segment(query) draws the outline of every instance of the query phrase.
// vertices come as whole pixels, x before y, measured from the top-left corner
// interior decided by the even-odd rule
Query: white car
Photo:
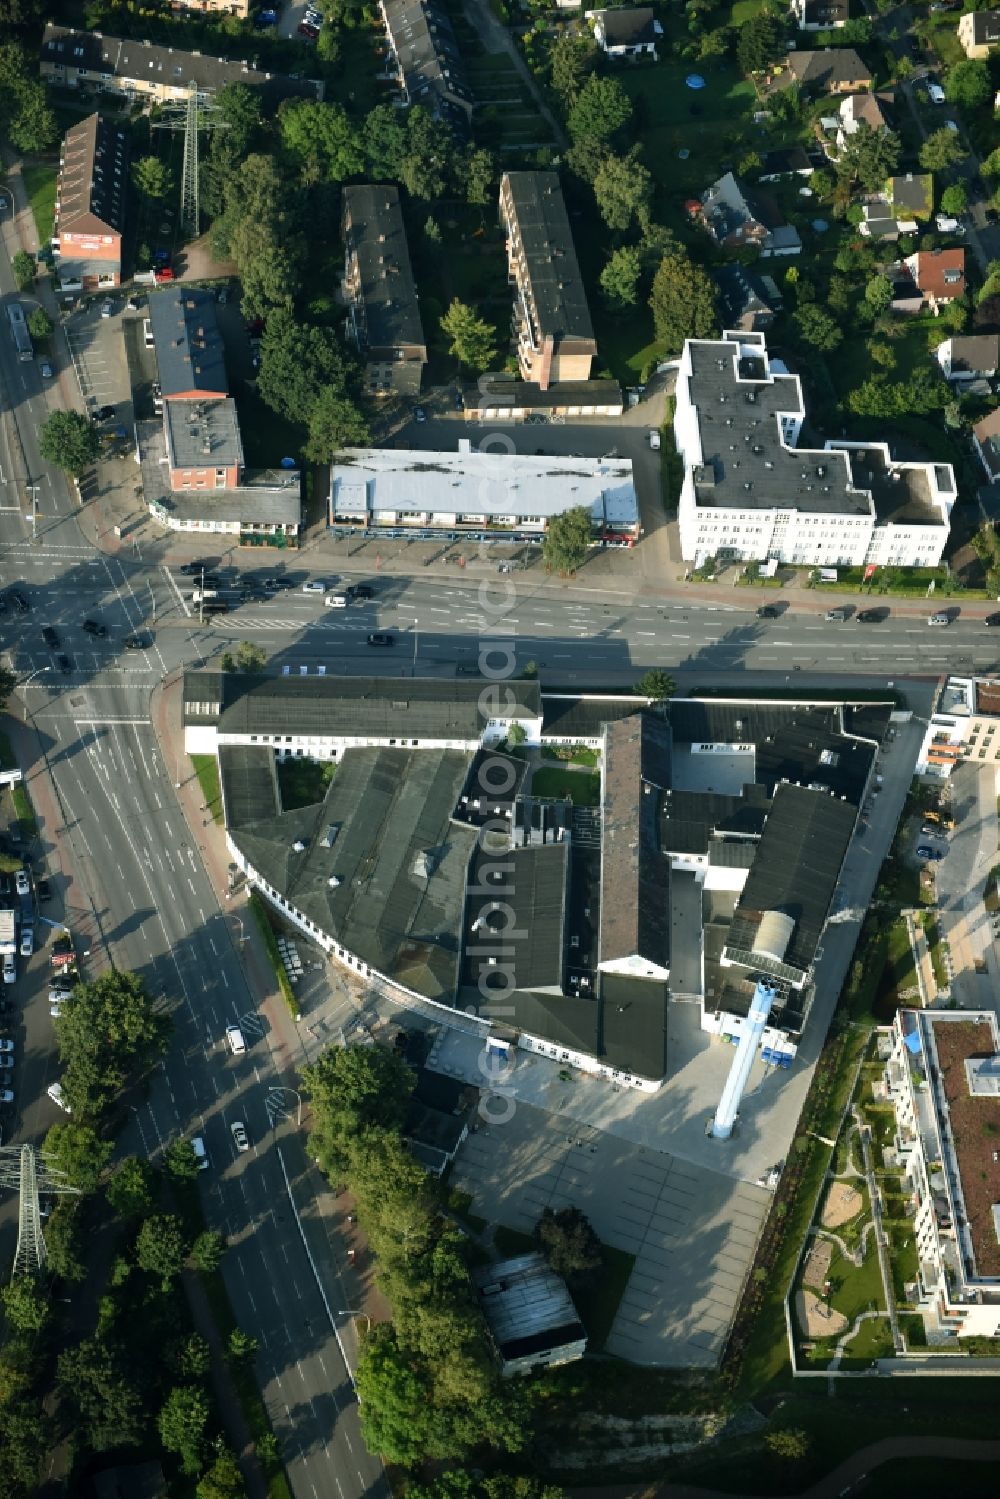
[[[302,585],[302,592],[306,594],[313,593],[325,593],[327,588],[327,583],[321,580],[313,580]]]
[[[20,944],[20,955],[23,957],[30,957],[33,952],[33,929],[25,926],[22,930]]]
[[[51,1100],[61,1109],[69,1114],[73,1111],[66,1100],[60,1083],[56,1082],[51,1085],[47,1088],[47,1093]]]
[[[62,1011],[62,1004],[57,1002],[55,1003],[50,1003],[49,1008],[50,1017],[54,1020],[60,1018]]]
[[[231,1025],[226,1028],[226,1037],[230,1050],[235,1054],[243,1054],[246,1050],[246,1042],[240,1027],[235,1025]]]
[[[246,1128],[242,1121],[234,1121],[231,1125],[231,1132],[234,1143],[238,1152],[242,1153],[249,1150],[249,1143]]]
[[[15,878],[16,890],[19,895],[28,895],[30,892],[30,884],[27,871],[23,868],[17,870]]]
[[[14,1094],[12,1090],[8,1089],[0,1089],[0,1104],[13,1104],[14,1100]]]
[[[651,450],[656,451],[660,450],[661,444],[661,435],[659,431],[651,428],[648,432],[648,442]]]
[[[5,954],[3,958],[3,966],[2,970],[3,980],[4,984],[14,984],[16,981],[16,963],[13,954]]]
[[[341,609],[346,609],[348,606],[348,599],[345,594],[337,593],[332,593],[327,595],[324,601],[326,608]]]
[[[950,618],[948,614],[942,613],[936,613],[928,617],[927,622],[928,626],[944,627],[950,625]]]
[[[101,315],[102,319],[107,319],[111,317],[115,308],[111,301],[106,301],[102,304],[101,311]]]
[[[938,231],[944,233],[963,233],[964,231],[957,218],[939,212],[935,217],[935,224]]]
[[[12,1053],[14,1049],[14,1041],[9,1038],[0,1038],[0,1053]]]
[[[933,104],[938,105],[943,105],[946,101],[946,97],[945,92],[941,85],[935,82],[929,82],[927,86],[928,97]]]

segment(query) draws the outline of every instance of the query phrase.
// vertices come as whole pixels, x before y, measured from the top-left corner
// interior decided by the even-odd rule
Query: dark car
[[[1000,212],[992,208],[987,208],[984,215],[987,224],[992,225],[997,225],[1000,221]]]
[[[779,611],[777,607],[773,605],[762,605],[756,609],[756,617],[763,619],[774,619],[779,617]]]
[[[144,633],[139,632],[131,635],[125,638],[124,645],[127,649],[137,650],[146,648],[150,642],[148,636]]]
[[[60,671],[64,674],[70,674],[74,668],[73,663],[66,653],[60,653],[56,658]]]
[[[35,886],[36,897],[39,902],[48,902],[52,897],[51,887],[47,879],[41,878],[36,881]]]
[[[208,615],[221,614],[230,612],[230,604],[224,600],[218,599],[204,601],[201,607],[204,615]]]
[[[52,626],[47,626],[42,629],[42,637],[46,645],[53,650],[57,649],[60,643],[60,639],[56,630]]]
[[[8,605],[7,600],[3,595],[0,595],[0,615],[6,614]]]
[[[107,628],[99,622],[92,619],[86,619],[81,626],[84,631],[92,636],[99,638],[103,638],[107,636]]]
[[[377,632],[371,633],[367,636],[367,644],[371,646],[382,647],[391,647],[394,643],[394,638],[392,634]]]
[[[114,405],[106,404],[99,407],[95,413],[95,419],[100,422],[105,422],[114,419],[116,415],[116,409]]]
[[[222,583],[221,575],[205,571],[201,578],[202,584],[207,588],[218,588]]]
[[[925,844],[917,845],[916,852],[917,856],[924,859],[935,861],[941,861],[944,857],[944,851],[937,849]]]
[[[294,584],[292,580],[284,577],[272,577],[264,580],[263,586],[266,590],[273,591],[282,591],[294,588]]]
[[[9,591],[8,596],[14,608],[16,613],[24,613],[29,612],[30,608],[29,602],[26,596],[15,588]]]
[[[241,597],[243,602],[258,604],[270,602],[271,596],[266,590],[258,588],[248,588],[243,590]]]
[[[889,610],[873,609],[866,609],[859,612],[856,616],[856,622],[867,623],[880,623],[888,617]]]
[[[350,585],[346,590],[346,596],[352,601],[370,601],[374,596],[374,590],[370,585],[360,584]]]
[[[211,564],[201,561],[191,561],[181,565],[179,569],[180,573],[187,575],[198,575]]]
[[[1000,626],[1000,613],[994,613],[985,618],[985,624],[989,627],[993,627]]]

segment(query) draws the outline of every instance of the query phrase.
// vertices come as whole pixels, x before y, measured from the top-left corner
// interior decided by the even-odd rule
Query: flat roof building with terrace
[[[891,1027],[880,1033],[879,1053],[885,1064],[884,1089],[895,1110],[895,1135],[888,1155],[903,1171],[918,1261],[917,1280],[906,1292],[924,1315],[931,1346],[967,1337],[1000,1338],[1000,1032],[994,1012],[899,1010]]]
[[[947,779],[956,767],[966,761],[979,765],[1000,763],[1000,681],[995,677],[978,677],[952,675],[942,686],[922,743],[916,766],[917,773]]]
[[[552,383],[588,381],[597,348],[588,305],[559,179],[555,172],[505,171],[500,187],[500,217],[506,234],[509,277],[515,288],[513,328],[521,378],[546,390]]]
[[[416,283],[413,276],[397,187],[363,185],[345,187],[342,199],[342,231],[345,245],[344,298],[348,307],[352,334],[365,366],[365,384],[370,393],[381,396],[391,391],[412,396],[419,392],[427,351],[420,315]]]
[[[685,471],[677,510],[682,558],[698,568],[710,557],[762,562],[772,560],[805,566],[936,566],[941,560],[958,491],[951,465],[892,459],[887,443],[828,440],[822,448],[798,447],[806,414],[800,379],[769,358],[764,334],[729,330],[718,340],[687,340],[677,376],[674,437]]]
[[[129,134],[124,125],[95,113],[73,126],[64,137],[60,161],[52,245],[55,255],[55,271],[63,291],[80,288],[86,291],[121,285],[121,256],[129,181]]]

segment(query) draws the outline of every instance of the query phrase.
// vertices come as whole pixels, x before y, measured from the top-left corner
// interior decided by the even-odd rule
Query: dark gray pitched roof
[[[193,391],[204,393],[208,397],[225,396],[228,392],[223,343],[217,326],[214,297],[210,291],[176,285],[157,292],[149,297],[149,313],[155,347],[160,387],[165,398]]]
[[[782,299],[773,281],[769,278],[763,278],[746,268],[735,263],[715,269],[714,276],[719,292],[721,319],[723,328],[737,327],[742,318],[752,313],[766,314],[775,312],[782,304]]]
[[[871,84],[871,75],[856,50],[850,47],[836,47],[812,51],[800,50],[789,53],[786,60],[789,76],[804,87],[814,87],[830,90],[852,84]]]
[[[561,990],[565,960],[570,840],[557,843],[521,848],[505,856],[511,868],[496,896],[470,897],[467,912],[463,982],[489,990],[491,967],[496,967],[497,946],[502,942],[504,974],[498,976],[497,996],[505,1004],[511,977],[517,988]],[[487,888],[487,870],[495,867],[496,854],[484,848],[479,851],[470,883],[472,890]],[[508,988],[499,988],[500,978]]]
[[[1000,334],[988,334],[964,336],[956,335],[951,338],[952,349],[951,368],[953,373],[964,372],[993,372],[1000,361]]]
[[[128,183],[129,159],[129,137],[127,129],[120,123],[94,113],[71,128],[64,138],[59,180],[58,227],[60,232],[89,233],[113,232],[120,234],[124,230]]]
[[[474,100],[466,75],[461,52],[447,11],[433,0],[382,0],[382,12],[403,77],[409,104],[417,104],[464,132]]]
[[[44,63],[74,71],[80,68],[126,82],[131,79],[147,81],[155,79],[158,84],[178,88],[192,81],[201,89],[219,89],[230,83],[242,83],[261,95],[266,105],[275,106],[286,98],[322,98],[324,90],[321,82],[261,71],[243,62],[64,26],[47,22],[41,46],[41,58]]]
[[[669,964],[669,863],[659,847],[657,788],[669,783],[670,727],[663,715],[645,712],[604,728],[600,958],[601,964],[636,955],[662,967]]]
[[[360,284],[356,319],[365,349],[389,349],[394,345],[423,346],[425,342],[419,310],[416,284],[413,275],[397,187],[364,185],[346,187],[343,191],[343,217],[347,255],[356,257]]]
[[[654,23],[654,13],[651,7],[623,7],[603,10],[596,13],[603,21],[606,39],[608,46],[627,46],[656,42],[657,33]]]
[[[622,697],[590,695],[584,697],[569,693],[565,695],[542,693],[543,719],[542,737],[566,738],[579,735],[582,739],[598,737],[604,723],[632,716],[643,706],[643,701],[635,696]]]
[[[973,43],[978,46],[994,46],[1000,44],[1000,10],[978,10],[973,14],[972,23]]]

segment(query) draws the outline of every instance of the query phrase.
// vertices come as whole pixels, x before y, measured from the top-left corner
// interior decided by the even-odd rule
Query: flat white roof
[[[633,526],[638,523],[638,505],[629,458],[599,459],[473,452],[464,438],[457,452],[426,452],[351,448],[331,470],[331,507],[334,515],[362,515],[375,512],[407,512],[526,517],[549,517],[580,506],[590,509],[595,525]]]

